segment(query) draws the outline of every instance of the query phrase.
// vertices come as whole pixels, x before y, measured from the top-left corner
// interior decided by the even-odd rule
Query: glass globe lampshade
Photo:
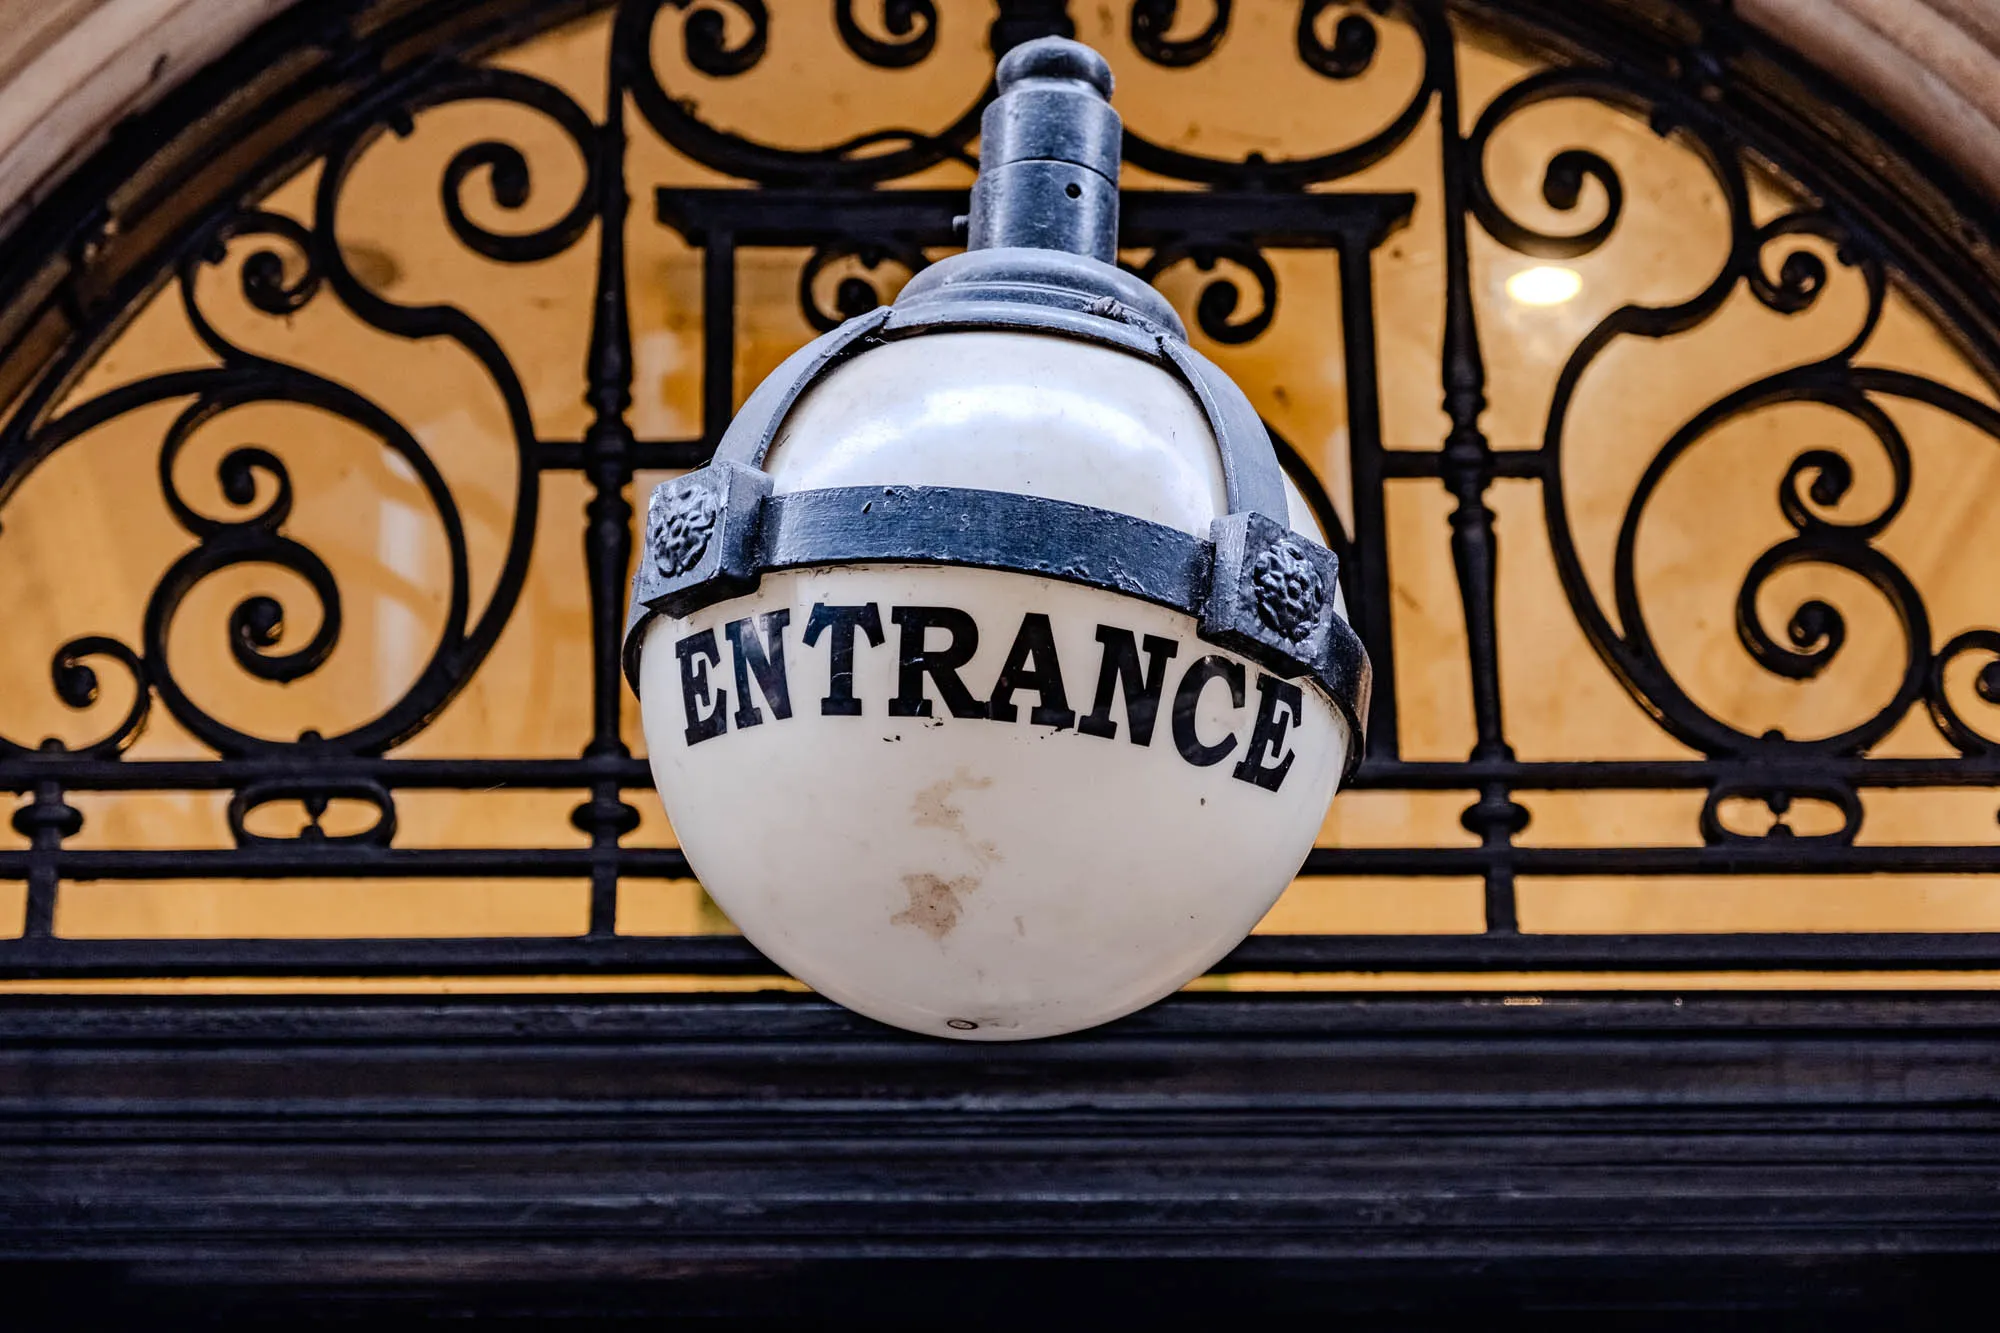
[[[1088,48],[1051,38],[1009,53],[986,124],[969,251],[919,273],[891,308],[851,321],[794,355],[743,407],[710,468],[662,486],[653,499],[627,648],[656,783],[691,865],[719,907],[774,962],[849,1009],[918,1032],[978,1040],[1044,1037],[1106,1022],[1158,999],[1213,965],[1250,931],[1295,874],[1358,747],[1368,668],[1341,605],[1333,558],[1240,390],[1189,348],[1177,316],[1153,290],[1114,267],[1117,141],[1108,70]]]

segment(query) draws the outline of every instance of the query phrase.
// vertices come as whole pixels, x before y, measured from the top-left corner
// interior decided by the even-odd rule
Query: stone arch
[[[59,181],[106,141],[121,121],[144,109],[296,0],[4,0],[0,15],[7,20],[0,34],[0,235],[7,233]],[[1735,0],[1740,17],[1788,46],[1868,99],[1994,198],[2000,198],[2000,12],[1984,0]]]

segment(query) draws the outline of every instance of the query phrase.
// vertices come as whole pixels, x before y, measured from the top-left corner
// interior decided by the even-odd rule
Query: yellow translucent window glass
[[[1293,193],[1381,197],[1387,222],[1345,259],[1329,235],[1136,244],[1123,258],[1176,302],[1200,347],[1244,387],[1348,541],[1377,543],[1358,593],[1386,631],[1377,665],[1395,710],[1360,786],[1335,800],[1315,859],[1259,927],[1264,935],[1471,936],[1489,928],[1494,889],[1466,820],[1482,779],[1438,771],[1483,756],[1481,724],[1500,720],[1507,760],[1541,768],[1499,795],[1518,928],[1535,935],[2000,931],[2000,834],[1991,770],[1969,762],[1961,785],[1913,775],[1995,753],[1991,558],[2000,540],[1993,384],[1975,348],[1813,188],[1746,147],[1716,160],[1717,127],[1649,119],[1557,48],[1420,5],[1185,6],[1165,31],[1124,5],[1076,6],[1077,35],[1108,55],[1134,142],[1124,185],[1136,196],[1276,183]],[[16,399],[11,440],[62,437],[0,490],[0,732],[14,747],[91,747],[150,693],[144,724],[112,763],[182,766],[149,782],[77,784],[63,855],[258,850],[257,874],[148,872],[149,862],[76,862],[54,896],[53,935],[85,941],[726,935],[730,924],[668,860],[623,862],[609,911],[592,881],[589,785],[496,766],[491,785],[426,778],[423,762],[573,760],[612,739],[644,757],[633,699],[621,689],[614,730],[595,712],[587,525],[640,521],[594,502],[587,461],[599,235],[589,157],[615,43],[628,42],[645,88],[620,104],[630,211],[622,234],[636,466],[628,498],[692,461],[719,422],[786,354],[951,248],[948,235],[742,237],[722,262],[674,202],[683,191],[814,188],[882,162],[883,190],[963,191],[978,143],[955,133],[991,74],[990,16],[954,4],[899,31],[874,7],[771,1],[767,21],[726,2],[665,9],[648,36],[597,13],[469,57],[458,92],[335,154],[287,174],[176,273],[161,273],[47,400]],[[1466,523],[1446,455],[1470,423],[1488,449],[1497,694],[1478,700],[1453,525]],[[358,760],[322,785],[202,779],[195,766],[263,744],[358,736],[402,769],[383,779]],[[1703,781],[1673,766],[1766,742],[1850,736],[1816,785]],[[307,857],[319,848],[491,849],[501,861],[319,875]],[[1449,403],[1454,227],[1479,361],[1471,413]],[[1307,978],[1258,972],[1204,986],[1531,985],[1516,973]],[[675,837],[649,787],[627,773],[625,848],[670,851]],[[766,153],[765,188],[723,170],[689,125]],[[1696,851],[1793,852],[1793,870],[1734,875]],[[29,910],[25,870],[0,883],[0,924],[19,933]],[[1445,154],[1468,153],[1472,198],[1447,199]],[[1613,786],[1562,777],[1563,765],[1630,764]],[[1909,783],[1854,779],[1861,762],[1908,761]],[[19,870],[38,826],[26,817],[0,833]],[[566,855],[532,876],[502,862],[521,849]],[[1372,314],[1372,356],[1348,346],[1357,301]],[[1807,969],[1767,984],[1884,984]],[[706,345],[718,300],[733,316],[726,356]],[[29,758],[0,753],[29,811]],[[103,638],[146,657],[138,682]]]

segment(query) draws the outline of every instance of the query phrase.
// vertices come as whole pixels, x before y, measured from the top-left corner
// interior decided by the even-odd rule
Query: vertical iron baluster
[[[1470,282],[1467,231],[1467,164],[1460,114],[1455,54],[1448,25],[1441,12],[1433,13],[1434,56],[1441,71],[1438,90],[1442,157],[1442,201],[1447,283],[1442,355],[1443,405],[1450,425],[1441,459],[1443,480],[1458,502],[1451,516],[1451,545],[1465,619],[1476,736],[1474,762],[1508,762],[1514,757],[1504,731],[1499,675],[1496,606],[1497,544],[1493,514],[1484,497],[1495,475],[1493,454],[1478,424],[1485,407],[1484,372]],[[1463,812],[1460,822],[1490,849],[1505,849],[1528,821],[1528,811],[1513,800],[1505,782],[1483,783],[1478,800]],[[1486,925],[1489,933],[1512,934],[1518,930],[1512,865],[1502,852],[1486,870]]]
[[[1075,24],[1068,12],[1068,0],[999,0],[998,13],[989,30],[989,44],[996,60],[1017,45],[1044,36],[1076,37]]]
[[[626,290],[624,227],[629,202],[625,179],[624,86],[616,53],[610,63],[605,120],[597,141],[600,245],[585,400],[594,415],[582,441],[583,465],[594,491],[586,507],[585,553],[591,605],[593,734],[584,756],[602,765],[608,776],[592,781],[590,800],[573,812],[572,822],[590,836],[593,851],[589,932],[595,938],[615,933],[618,886],[617,848],[620,838],[638,825],[638,811],[621,799],[619,779],[610,775],[630,755],[620,733],[623,690],[620,655],[631,548],[631,506],[624,494],[632,481],[634,437],[625,415],[631,404],[632,354]]]
[[[53,923],[59,879],[55,857],[64,838],[74,836],[82,826],[82,813],[66,802],[61,782],[48,778],[35,784],[33,801],[14,812],[12,826],[30,840],[30,860],[22,938],[47,939],[53,935]],[[59,752],[62,746],[51,739],[40,748],[46,753]]]
[[[1393,760],[1399,753],[1385,506],[1385,464],[1381,431],[1371,258],[1379,238],[1348,231],[1338,239],[1347,412],[1352,489],[1353,533],[1347,582],[1354,625],[1369,653],[1374,669],[1370,713],[1367,721],[1367,754]]]
[[[703,358],[702,439],[705,450],[713,452],[734,413],[734,369],[736,276],[734,233],[722,228],[711,228],[701,240],[704,247],[703,293]]]

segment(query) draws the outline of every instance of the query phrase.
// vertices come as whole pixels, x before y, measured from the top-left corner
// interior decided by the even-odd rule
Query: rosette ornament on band
[[[925,268],[891,305],[851,319],[794,354],[747,399],[708,466],[660,485],[652,497],[625,647],[657,784],[688,861],[718,904],[767,956],[825,995],[875,1019],[940,1036],[999,1040],[1052,1035],[1119,1018],[1208,970],[1253,928],[1292,879],[1361,748],[1370,666],[1341,601],[1336,564],[1243,392],[1188,344],[1181,321],[1156,291],[1116,267],[1120,127],[1103,58],[1077,42],[1043,38],[1007,54],[985,119],[965,252]]]

